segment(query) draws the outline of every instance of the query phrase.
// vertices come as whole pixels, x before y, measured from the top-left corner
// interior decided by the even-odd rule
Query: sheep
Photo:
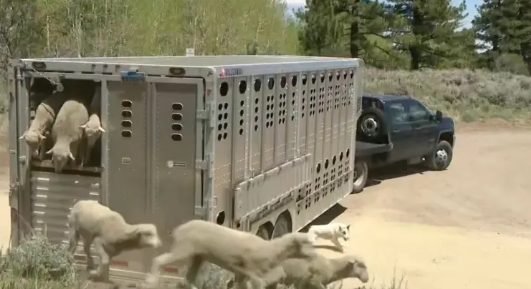
[[[100,119],[101,101],[101,89],[97,89],[95,94],[93,98],[92,102],[90,106],[90,116],[88,122],[80,126],[84,131],[87,143],[86,152],[84,159],[88,161],[90,160],[91,154],[92,151],[96,142],[100,137],[103,132],[105,132],[101,125]]]
[[[258,288],[262,288],[269,283],[262,279],[268,271],[274,268],[287,258],[305,258],[316,254],[315,250],[306,233],[290,233],[269,241],[263,239],[251,233],[233,229],[202,220],[191,220],[173,229],[173,244],[170,252],[154,257],[151,270],[146,276],[144,286],[149,288],[157,285],[158,281],[159,267],[175,262],[177,266],[188,265],[186,280],[193,287],[197,288],[196,278],[199,269],[204,261],[208,261],[234,273],[236,282],[240,288],[245,287],[246,282],[250,281]]]
[[[325,289],[328,284],[346,278],[357,278],[364,283],[368,282],[369,277],[366,265],[363,259],[354,255],[344,255],[340,257],[332,258],[328,259],[321,255],[317,254],[309,260],[305,260],[292,258],[283,261],[280,265],[285,276],[278,282],[287,286],[295,285],[296,289],[310,288],[317,289]],[[277,284],[275,281],[266,287],[268,289],[275,289]],[[271,273],[278,275],[278,271],[272,270]]]
[[[89,271],[89,277],[96,281],[109,282],[109,264],[111,259],[124,251],[151,247],[156,248],[160,247],[162,243],[157,231],[156,225],[150,224],[137,224],[133,225],[129,224],[124,220],[123,216],[94,200],[81,200],[76,202],[72,207],[68,217],[69,227],[69,251],[72,256],[75,252],[81,236],[83,239],[84,252],[87,257],[87,268]],[[100,257],[100,264],[96,270],[90,249],[92,244],[94,244],[95,253]]]
[[[57,115],[67,99],[63,93],[56,93],[44,99],[37,107],[35,112],[35,116],[30,126],[19,138],[19,140],[25,140],[31,151],[32,157],[36,158],[40,161],[44,160],[46,135],[53,125]]]
[[[340,251],[344,251],[343,245],[339,241],[340,237],[346,241],[348,241],[350,237],[350,225],[346,225],[341,223],[331,223],[324,225],[314,225],[309,228],[308,233],[312,241],[315,242],[317,238],[321,238],[331,240],[334,244]]]
[[[58,113],[54,124],[52,128],[52,137],[54,141],[54,145],[46,154],[52,154],[52,161],[56,173],[62,172],[63,168],[68,162],[70,160],[77,163],[80,167],[83,166],[84,161],[85,143],[84,144],[85,139],[83,131],[80,126],[88,122],[89,117],[87,108],[81,99],[77,98],[71,98],[66,101],[61,108]]]

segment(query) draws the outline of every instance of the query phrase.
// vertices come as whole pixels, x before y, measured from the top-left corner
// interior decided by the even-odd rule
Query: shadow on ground
[[[339,204],[336,204],[333,206],[318,217],[313,221],[301,229],[300,232],[307,232],[310,226],[317,225],[323,225],[328,224],[331,222],[346,210],[346,208]]]
[[[368,187],[380,184],[383,181],[404,177],[417,174],[422,174],[429,170],[421,165],[394,164],[389,166],[373,169],[369,171],[369,178],[365,187]]]

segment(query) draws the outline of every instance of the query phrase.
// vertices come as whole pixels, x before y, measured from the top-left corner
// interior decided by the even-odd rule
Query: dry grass
[[[509,73],[496,73],[480,70],[473,71],[469,70],[425,70],[413,72],[409,71],[387,71],[368,68],[365,74],[365,93],[394,93],[411,95],[421,100],[434,109],[440,109],[443,113],[453,116],[458,120],[466,122],[483,121],[491,119],[501,119],[513,122],[528,122],[531,118],[531,112],[527,109],[531,104],[531,77],[522,76]]]

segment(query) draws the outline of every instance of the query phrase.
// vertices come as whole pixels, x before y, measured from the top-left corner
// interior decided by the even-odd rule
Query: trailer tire
[[[269,240],[271,239],[269,231],[266,225],[265,224],[261,226],[260,226],[257,231],[256,235],[260,237],[265,240]]]
[[[357,134],[368,141],[377,141],[382,138],[388,134],[388,124],[383,111],[377,108],[371,107],[363,110],[357,122]]]
[[[291,232],[291,219],[289,213],[290,212],[285,212],[281,214],[280,214],[275,224],[272,235],[272,238],[276,238]]]
[[[355,194],[360,192],[363,191],[368,179],[368,165],[366,161],[364,160],[358,160],[355,162],[352,183],[353,181],[352,192]]]

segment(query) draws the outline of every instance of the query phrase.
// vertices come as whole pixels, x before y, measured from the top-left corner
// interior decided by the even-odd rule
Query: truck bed
[[[393,145],[391,144],[378,144],[366,142],[356,141],[356,155],[355,153],[356,158],[361,157],[367,156],[379,153],[390,152],[388,151],[392,150]]]

